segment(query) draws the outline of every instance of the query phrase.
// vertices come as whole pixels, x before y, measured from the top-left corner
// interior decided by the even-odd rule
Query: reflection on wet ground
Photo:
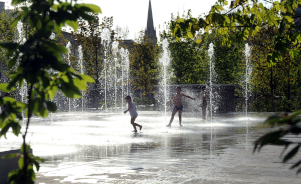
[[[165,127],[168,117],[164,117],[158,112],[149,112],[140,112],[136,122],[143,125],[142,133],[133,134],[129,116],[115,113],[108,114],[91,112],[84,113],[80,112],[62,113],[57,113],[46,119],[34,118],[29,130],[28,140],[32,146],[34,154],[48,160],[41,164],[41,169],[37,176],[37,183],[144,183],[258,183],[297,182],[298,177],[281,164],[275,162],[279,161],[278,149],[271,148],[259,154],[252,155],[253,141],[269,129],[261,123],[269,115],[265,113],[251,113],[247,119],[242,113],[235,113],[221,114],[210,122],[201,120],[198,114],[184,113],[183,127],[179,127],[177,118],[169,129]],[[5,150],[19,147],[21,138],[9,135],[7,140],[0,139],[1,150]]]

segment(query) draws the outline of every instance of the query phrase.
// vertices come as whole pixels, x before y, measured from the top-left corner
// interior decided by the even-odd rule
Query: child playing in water
[[[165,127],[170,127],[176,113],[177,112],[178,112],[179,118],[179,125],[182,126],[181,123],[181,118],[183,107],[181,100],[183,96],[184,97],[189,98],[194,100],[196,99],[189,96],[182,94],[181,93],[181,87],[176,87],[176,92],[177,94],[172,97],[170,101],[171,104],[174,98],[175,100],[175,106],[173,110],[171,118],[169,124]]]
[[[206,120],[206,116],[207,104],[207,96],[208,96],[206,92],[207,92],[206,89],[205,85],[203,88],[202,86],[202,92],[200,94],[201,103],[202,115],[202,119],[205,120]]]
[[[136,123],[135,122],[136,117],[137,119],[138,114],[136,110],[135,105],[131,100],[131,98],[132,97],[129,96],[125,97],[125,99],[128,104],[128,109],[125,111],[123,112],[126,113],[129,111],[131,116],[131,123],[134,128],[134,131],[132,131],[136,133],[137,131],[136,127],[137,125],[140,129],[141,132],[142,127],[143,126]]]

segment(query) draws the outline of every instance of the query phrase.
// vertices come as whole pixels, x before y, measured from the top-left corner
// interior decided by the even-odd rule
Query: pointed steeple
[[[155,44],[156,39],[155,41],[156,35],[156,30],[154,28],[153,19],[152,8],[151,4],[151,0],[149,0],[148,16],[147,22],[147,26],[145,31],[145,35],[147,35],[154,43],[155,45],[156,43]]]
[[[154,30],[153,19],[152,8],[151,4],[151,0],[149,0],[148,16],[147,23],[147,30]]]

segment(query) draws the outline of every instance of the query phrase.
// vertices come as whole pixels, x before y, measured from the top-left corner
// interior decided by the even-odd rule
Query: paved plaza
[[[198,114],[183,112],[183,127],[179,127],[177,117],[170,128],[165,127],[170,117],[153,111],[140,112],[136,123],[143,124],[142,133],[135,134],[131,132],[130,116],[119,113],[106,113],[94,112],[84,113],[80,112],[60,113],[52,114],[48,119],[34,118],[30,127],[28,139],[35,155],[46,159],[37,175],[37,184],[84,183],[205,183],[300,183],[300,176],[296,175],[294,171],[288,169],[298,158],[291,161],[287,164],[282,164],[279,157],[282,149],[270,146],[265,148],[259,153],[252,154],[254,140],[271,129],[261,123],[270,114],[250,113],[247,119],[243,113],[236,113],[220,114],[211,121],[202,121]],[[10,135],[7,140],[1,139],[1,149],[13,149],[19,146],[21,139]],[[295,140],[296,137],[289,137]]]

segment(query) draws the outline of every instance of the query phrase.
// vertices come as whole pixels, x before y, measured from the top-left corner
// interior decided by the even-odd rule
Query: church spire
[[[147,22],[147,26],[145,31],[145,35],[147,35],[154,43],[155,45],[156,43],[155,44],[156,41],[156,30],[154,28],[153,19],[152,8],[151,4],[151,0],[149,0],[148,16]]]
[[[147,23],[147,30],[150,30],[148,31],[153,30],[154,30],[153,19],[152,11],[151,0],[149,0],[148,16]]]

